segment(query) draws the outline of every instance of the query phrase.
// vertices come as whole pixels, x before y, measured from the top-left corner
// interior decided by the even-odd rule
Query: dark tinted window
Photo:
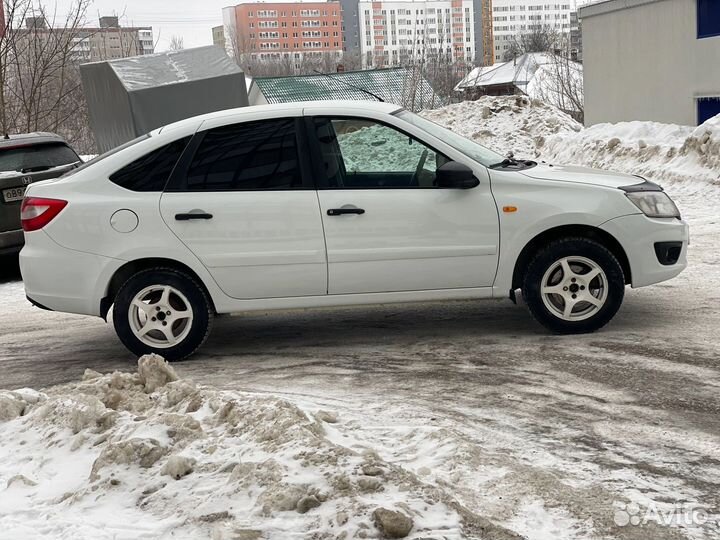
[[[697,102],[698,116],[698,124],[701,124],[713,117],[720,114],[720,97],[716,97],[714,98],[698,98]]]
[[[720,6],[718,6],[718,0],[697,0],[697,24],[698,38],[712,37],[720,35]]]
[[[111,175],[109,180],[122,187],[134,191],[146,192],[157,191],[163,191],[171,173],[189,141],[191,137],[186,137],[158,149],[138,159]]]
[[[78,162],[80,160],[76,153],[64,143],[47,143],[35,145],[0,150],[0,171],[19,171],[27,173],[32,172],[36,172],[60,166]]]
[[[295,119],[278,119],[225,126],[208,131],[199,147],[189,168],[187,178],[187,189],[195,191],[266,190],[279,190],[298,189],[302,187],[302,181],[297,153]]]

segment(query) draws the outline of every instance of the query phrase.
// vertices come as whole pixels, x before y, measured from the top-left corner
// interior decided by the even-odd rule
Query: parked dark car
[[[32,133],[0,137],[0,255],[18,251],[23,247],[24,241],[20,218],[20,208],[26,187],[33,182],[59,177],[80,164],[81,160],[74,150],[59,136],[51,133]]]

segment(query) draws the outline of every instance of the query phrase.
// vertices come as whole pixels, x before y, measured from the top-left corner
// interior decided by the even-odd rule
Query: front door
[[[497,212],[487,179],[474,189],[439,188],[435,184],[436,169],[450,159],[394,126],[371,120],[347,117],[316,117],[307,122],[314,142],[324,184],[318,192],[325,233],[328,263],[328,289],[330,294],[372,293],[484,287],[492,286],[497,268],[499,229]]]
[[[314,183],[308,174],[304,174],[296,137],[298,120],[291,117],[248,122],[214,128],[198,135],[203,137],[186,171],[171,183],[161,199],[161,212],[165,222],[179,238],[199,259],[227,295],[240,299],[327,295],[327,270],[323,230]]]

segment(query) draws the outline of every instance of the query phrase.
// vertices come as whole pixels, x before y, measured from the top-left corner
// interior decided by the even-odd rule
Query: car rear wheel
[[[616,257],[600,243],[586,238],[564,238],[551,243],[537,253],[528,266],[523,285],[523,297],[535,319],[547,328],[556,333],[569,334],[593,332],[607,324],[617,312],[623,300],[625,282],[622,268]]]
[[[116,297],[113,310],[113,321],[118,337],[129,350],[138,356],[150,353],[159,354],[169,361],[177,361],[193,354],[205,341],[210,333],[213,311],[209,300],[203,288],[191,277],[177,270],[166,268],[157,268],[141,271],[130,278],[120,289]]]

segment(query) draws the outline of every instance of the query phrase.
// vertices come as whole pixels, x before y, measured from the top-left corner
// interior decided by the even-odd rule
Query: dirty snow
[[[285,538],[306,534],[319,538],[376,538],[380,534],[372,514],[379,509],[400,513],[416,536],[462,538],[463,527],[472,527],[473,516],[443,491],[425,483],[413,473],[385,461],[372,448],[350,448],[332,441],[325,426],[338,419],[333,412],[307,410],[279,397],[242,392],[223,392],[182,379],[158,356],[141,357],[137,373],[102,374],[87,370],[82,381],[49,389],[44,395],[28,390],[0,393],[0,417],[3,443],[0,449],[0,538],[69,538],[208,538]]]
[[[581,131],[583,126],[570,116],[545,103],[522,96],[484,96],[476,101],[467,101],[434,110],[422,111],[421,115],[503,155],[511,151],[519,158],[534,158],[544,145],[547,138],[558,133],[565,133],[571,136]]]

